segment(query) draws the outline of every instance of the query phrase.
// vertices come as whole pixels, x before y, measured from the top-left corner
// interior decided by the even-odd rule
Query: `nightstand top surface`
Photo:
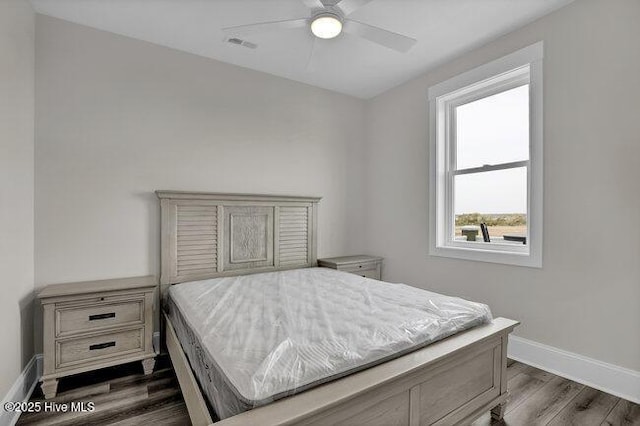
[[[346,256],[327,258],[318,259],[319,264],[323,263],[327,264],[344,265],[361,263],[368,262],[378,262],[384,259],[381,257],[366,255],[352,255],[350,256]]]
[[[42,299],[46,298],[64,296],[70,296],[82,294],[88,294],[100,292],[104,292],[145,288],[152,288],[158,285],[156,276],[141,276],[139,277],[133,277],[101,280],[56,284],[48,285],[38,293],[38,298]]]

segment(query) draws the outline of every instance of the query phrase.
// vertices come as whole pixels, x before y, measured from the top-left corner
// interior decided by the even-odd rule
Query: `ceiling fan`
[[[258,23],[222,28],[223,32],[229,36],[240,36],[259,33],[273,30],[302,28],[307,27],[315,37],[322,39],[333,39],[343,32],[358,36],[399,52],[406,52],[418,41],[412,38],[347,18],[353,12],[373,0],[300,0],[311,10],[310,17]]]

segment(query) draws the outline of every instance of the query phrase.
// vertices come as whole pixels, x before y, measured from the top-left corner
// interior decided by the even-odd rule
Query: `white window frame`
[[[543,42],[538,42],[506,56],[471,70],[429,88],[429,152],[430,156],[429,173],[430,200],[429,215],[429,255],[488,262],[542,268],[543,206]],[[469,173],[511,169],[518,167],[527,167],[527,244],[523,245],[461,241],[453,239],[454,219],[453,181],[456,175]],[[458,106],[521,86],[529,83],[529,160],[456,170],[455,147],[453,141],[456,127],[454,109]]]

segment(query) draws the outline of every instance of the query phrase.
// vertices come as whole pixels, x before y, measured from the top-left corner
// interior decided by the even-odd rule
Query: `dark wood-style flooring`
[[[65,403],[73,401],[93,402],[96,406],[93,412],[41,413],[23,413],[16,425],[54,425],[77,426],[99,425],[128,426],[161,425],[190,425],[188,414],[175,374],[168,357],[159,357],[152,375],[144,376],[140,362],[113,367],[60,379],[57,397],[46,401]],[[29,401],[45,401],[39,385]]]
[[[503,421],[493,421],[488,413],[474,422],[472,426],[499,425],[516,426],[541,425],[557,426],[566,425],[586,426],[627,425],[640,426],[640,405],[622,399],[589,387],[524,364],[510,360],[508,368],[508,382],[509,398],[506,408],[506,413]]]
[[[66,378],[60,381],[58,396],[53,401],[61,403],[75,401],[93,401],[96,409],[90,413],[24,413],[17,425],[67,425],[71,426],[100,425],[136,426],[149,425],[190,425],[188,414],[173,370],[168,359],[161,356],[152,375],[144,377],[140,363],[129,364]],[[640,426],[640,405],[633,403],[518,362],[511,361],[508,368],[509,380],[508,385],[510,396],[504,420],[500,422],[492,421],[488,413],[476,421],[472,426],[499,425],[515,426],[544,425],[554,426],[565,425],[593,426],[608,425],[631,425]],[[30,401],[43,401],[41,390],[37,388]]]

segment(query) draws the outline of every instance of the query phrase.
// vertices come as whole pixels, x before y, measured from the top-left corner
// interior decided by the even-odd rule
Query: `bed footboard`
[[[502,392],[503,336],[496,336],[488,340],[451,356],[434,365],[419,369],[405,377],[401,377],[362,393],[349,400],[314,415],[304,421],[306,425],[406,425],[449,425],[470,423],[483,413],[500,404],[506,399],[506,391]]]
[[[468,424],[490,409],[494,417],[501,417],[507,396],[507,348],[508,336],[518,322],[498,317],[492,323],[463,332],[396,359],[301,393],[220,421],[217,426],[260,425],[266,426],[303,424],[308,425],[437,425]],[[198,426],[211,422],[204,400],[171,325],[167,318],[167,343],[193,424]]]

